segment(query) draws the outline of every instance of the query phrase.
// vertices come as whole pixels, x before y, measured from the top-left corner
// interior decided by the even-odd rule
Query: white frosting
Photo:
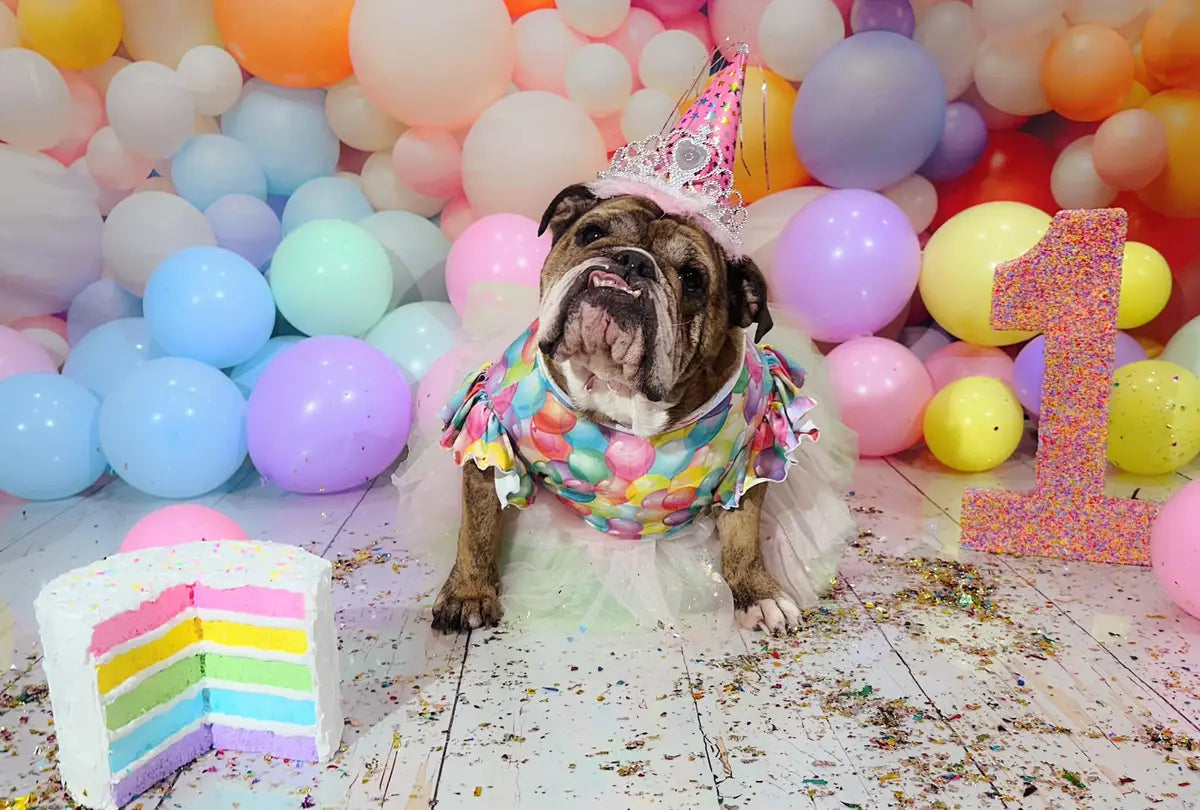
[[[222,540],[119,554],[60,575],[44,587],[34,602],[44,654],[44,664],[59,743],[59,769],[69,793],[77,803],[95,810],[116,810],[110,793],[114,775],[108,768],[109,735],[104,722],[103,703],[97,689],[95,661],[89,652],[94,627],[109,618],[134,609],[172,587],[197,583],[221,590],[250,586],[273,588],[302,594],[305,604],[305,625],[310,635],[309,651],[302,657],[312,671],[317,717],[315,745],[322,762],[336,753],[343,729],[339,690],[340,672],[331,598],[331,567],[328,561],[293,546],[264,542]],[[278,660],[280,656],[239,648],[236,654]],[[207,649],[195,644],[193,652]]]

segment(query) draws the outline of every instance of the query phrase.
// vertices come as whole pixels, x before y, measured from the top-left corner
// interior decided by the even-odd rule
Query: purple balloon
[[[850,189],[832,191],[810,202],[789,220],[778,239],[773,259],[772,286],[776,300],[796,312],[815,340],[837,344],[856,337],[870,336],[893,320],[910,300],[916,288],[921,264],[920,244],[909,220],[900,208],[884,196],[870,191]]]
[[[849,20],[852,33],[856,34],[869,31],[889,31],[911,38],[915,29],[915,14],[909,0],[855,0],[852,6]]]
[[[1014,361],[1013,384],[1019,401],[1029,414],[1036,418],[1040,415],[1043,377],[1045,370],[1045,335],[1038,335],[1021,349]],[[1147,356],[1146,351],[1134,338],[1119,330],[1116,334],[1116,353],[1114,370],[1128,364],[1146,360]]]
[[[953,102],[947,105],[945,120],[941,136],[931,155],[919,169],[919,173],[932,181],[945,181],[959,177],[971,170],[986,149],[988,138],[987,126],[982,116],[976,108],[965,102]]]
[[[945,87],[934,63],[922,47],[906,37],[887,31],[870,31],[844,39],[819,58],[801,84],[793,110],[793,138],[798,157],[821,184],[834,188],[885,189],[915,172],[932,153],[942,134],[946,112]]]
[[[250,195],[242,194],[231,194],[223,196],[212,202],[205,211],[205,216],[213,230],[218,246],[236,253],[259,269],[267,265],[282,238],[282,228],[280,219],[267,203]]]
[[[368,483],[398,457],[407,442],[412,418],[412,392],[399,367],[380,351],[361,340],[343,336],[322,336],[306,339],[278,354],[263,372],[251,394],[247,410],[247,438],[251,460],[265,478],[286,491],[302,493],[329,493],[342,491]]]

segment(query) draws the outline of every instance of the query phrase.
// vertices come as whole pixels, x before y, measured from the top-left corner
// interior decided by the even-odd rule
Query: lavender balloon
[[[931,155],[919,169],[919,173],[933,181],[947,181],[966,174],[980,158],[987,146],[988,132],[984,119],[976,108],[965,102],[953,102],[947,105],[945,120],[941,136]]]
[[[919,242],[906,215],[894,202],[875,192],[853,189],[832,191],[809,203],[789,220],[776,243],[771,283],[775,299],[797,313],[815,340],[834,344],[875,333],[894,319],[910,300],[918,282],[921,258]]]
[[[914,173],[932,153],[942,134],[946,111],[945,88],[936,65],[922,47],[906,37],[889,31],[870,31],[847,38],[823,54],[808,73],[798,93],[793,111],[793,139],[799,159],[822,184],[835,188],[883,189]]]
[[[1014,362],[1013,383],[1019,401],[1029,414],[1036,418],[1040,415],[1043,379],[1045,370],[1045,337],[1039,334],[1021,349]],[[1125,333],[1118,331],[1116,335],[1116,353],[1114,370],[1128,364],[1146,360],[1147,354],[1137,340]]]
[[[304,493],[329,493],[343,491],[370,482],[397,458],[407,442],[412,418],[412,392],[400,369],[383,353],[361,340],[337,335],[308,338],[278,354],[265,369],[252,392],[247,410],[247,434],[250,456],[262,476],[286,491]]]
[[[213,230],[218,246],[236,253],[260,269],[267,265],[282,238],[281,220],[267,203],[250,195],[242,194],[229,194],[216,199],[205,211],[205,216]]]
[[[856,34],[869,31],[889,31],[911,38],[915,29],[915,13],[909,0],[855,0],[852,6],[849,20],[852,33]]]

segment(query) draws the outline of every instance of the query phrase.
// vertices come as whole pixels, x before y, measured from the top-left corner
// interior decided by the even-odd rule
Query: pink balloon
[[[635,91],[640,85],[637,80],[640,57],[645,45],[656,35],[666,30],[662,22],[651,12],[641,8],[633,8],[619,28],[611,34],[597,41],[615,47],[629,62],[635,81]]]
[[[32,329],[39,329],[53,332],[68,341],[68,331],[66,321],[59,315],[45,315],[43,316],[33,316],[21,318],[9,324],[9,328],[21,332]]]
[[[440,198],[450,197],[461,191],[461,169],[462,155],[461,146],[457,139],[447,131],[429,127],[412,127],[403,133],[394,144],[392,155],[393,168],[399,182],[420,194]]]
[[[764,12],[773,0],[712,0],[708,5],[708,13],[713,40],[726,56],[731,55],[734,47],[743,43],[749,47],[749,63],[753,65],[761,65],[758,37],[759,28]]]
[[[921,439],[924,410],[934,394],[933,381],[921,361],[908,349],[899,343],[879,337],[862,337],[838,345],[827,356],[834,397],[842,409],[843,422],[858,433],[860,457],[883,457],[909,448]]]
[[[1200,522],[1200,481],[1193,481],[1177,492],[1162,506],[1152,528],[1150,543],[1151,563],[1160,583],[1172,601],[1182,610],[1194,617],[1200,618],[1200,544],[1196,540],[1196,527]]]
[[[439,226],[444,236],[452,242],[458,239],[475,220],[476,218],[468,200],[463,196],[456,196],[448,202],[439,215]]]
[[[617,113],[609,116],[594,118],[592,120],[603,139],[605,148],[608,153],[612,153],[618,148],[626,144],[627,140],[622,132],[621,125],[622,113]]]
[[[632,0],[632,6],[637,9],[645,9],[651,11],[661,19],[673,21],[677,18],[694,13],[698,13],[700,8],[704,6],[706,0]]]
[[[150,548],[178,545],[195,542],[218,540],[248,540],[248,535],[239,525],[226,515],[212,508],[194,504],[176,504],[155,511],[138,521],[123,539],[118,552],[125,553]]]
[[[1013,382],[1014,360],[1000,348],[976,346],[962,341],[949,344],[935,352],[925,360],[925,366],[933,382],[935,392],[940,390],[950,383],[962,378],[974,376],[991,377],[1002,381],[1011,386]]]
[[[69,92],[71,108],[67,134],[55,145],[45,150],[45,154],[57,160],[64,165],[69,165],[86,154],[88,144],[91,138],[106,122],[104,105],[100,95],[94,86],[80,74],[64,70],[62,74]]]
[[[713,37],[708,16],[700,12],[694,12],[669,21],[669,28],[686,31],[696,36],[704,46],[706,50],[712,51],[714,44]]]
[[[474,284],[496,283],[509,283],[538,288],[540,271],[552,245],[552,237],[549,231],[538,237],[538,223],[522,215],[503,213],[485,216],[472,223],[453,244],[447,258],[445,276],[450,302],[461,316],[466,312],[470,289]]]
[[[36,341],[16,330],[5,326],[0,326],[0,381],[22,373],[57,373],[58,369],[53,359]]]

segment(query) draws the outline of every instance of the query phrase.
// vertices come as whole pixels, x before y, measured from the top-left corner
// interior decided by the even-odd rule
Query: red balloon
[[[1050,178],[1055,159],[1052,150],[1046,143],[1031,135],[1016,131],[994,131],[989,134],[989,143],[981,159],[968,173],[958,178],[936,185],[938,196],[938,209],[931,227],[935,229],[956,214],[975,205],[995,201],[1013,201],[1026,203],[1052,214],[1058,211],[1050,186]]]
[[[1163,255],[1174,274],[1178,275],[1182,268],[1197,262],[1200,256],[1200,220],[1174,218],[1163,215],[1146,206],[1135,193],[1121,193],[1111,206],[1125,209],[1128,214],[1128,240],[1141,242],[1155,248]]]
[[[1150,337],[1164,346],[1180,327],[1200,314],[1200,256],[1194,261],[1177,269],[1172,268],[1173,284],[1171,295],[1165,309],[1154,320],[1142,327],[1132,330],[1134,337]]]

